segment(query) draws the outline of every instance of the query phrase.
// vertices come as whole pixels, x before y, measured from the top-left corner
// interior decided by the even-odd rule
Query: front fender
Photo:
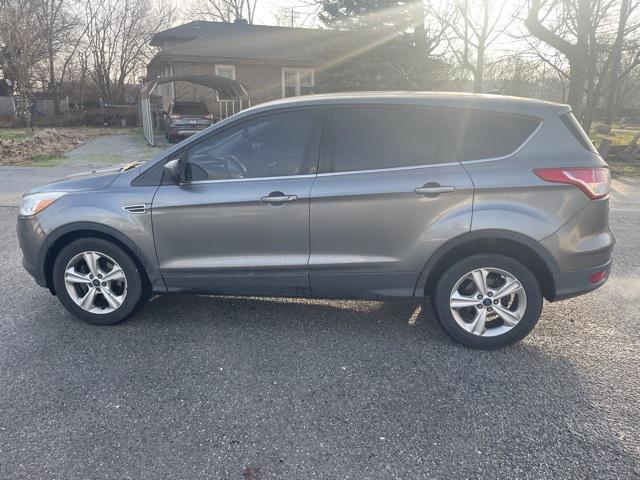
[[[45,274],[51,260],[50,254],[61,239],[75,233],[87,236],[93,232],[100,236],[111,237],[131,251],[139,261],[147,274],[154,291],[166,291],[158,266],[154,243],[151,214],[148,208],[145,213],[131,213],[121,208],[127,205],[144,204],[151,204],[156,187],[139,187],[114,190],[109,189],[96,192],[77,192],[63,197],[45,210],[38,220],[46,236],[38,258],[38,267]]]
[[[146,273],[152,288],[153,292],[166,292],[166,287],[160,273],[154,251],[152,256],[147,255],[139,245],[130,238],[119,231],[107,225],[94,222],[74,222],[60,227],[48,235],[42,247],[38,260],[38,269],[42,276],[47,282],[47,286],[51,288],[47,276],[47,265],[53,260],[50,256],[58,241],[70,235],[78,234],[78,236],[89,236],[94,235],[102,237],[112,238],[127,248],[137,259]]]

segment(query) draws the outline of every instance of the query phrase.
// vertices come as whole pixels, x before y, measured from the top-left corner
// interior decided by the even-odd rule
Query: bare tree
[[[253,24],[258,0],[192,0],[185,10],[184,16],[190,19],[208,21],[218,21],[231,23],[235,21],[244,20],[249,24]]]
[[[74,0],[35,0],[36,8],[36,15],[42,40],[46,51],[47,84],[48,90],[54,94],[55,98],[54,106],[55,114],[59,113],[60,103],[60,88],[64,81],[71,62],[86,32],[86,28],[82,27],[79,14],[79,4]]]
[[[473,76],[475,93],[483,91],[484,74],[486,66],[488,49],[497,39],[501,37],[513,20],[513,16],[507,14],[506,8],[509,3],[505,0],[455,0],[451,3],[435,2],[427,2],[427,15],[431,23],[440,24],[445,32],[448,49],[457,64]]]
[[[638,22],[628,23],[638,5],[638,0],[531,0],[525,24],[530,33],[554,49],[562,53],[567,58],[569,83],[568,100],[577,116],[582,117],[583,127],[588,130],[592,122],[595,109],[608,88],[615,90],[620,74],[619,59],[629,34],[638,30],[640,26]]]
[[[37,66],[46,56],[46,50],[40,40],[41,33],[36,14],[37,6],[34,0],[0,0],[0,68],[6,78],[11,80],[22,101],[22,105],[20,109],[21,114],[25,115],[25,120],[30,127],[29,106],[33,88],[36,81]]]
[[[625,40],[629,33],[628,24],[631,17],[640,4],[639,2],[631,0],[622,0],[619,12],[619,19],[615,38],[611,48],[610,59],[609,90],[607,99],[605,124],[611,125],[616,112],[616,98],[619,93],[621,83],[624,78],[621,74],[623,56],[625,48]],[[640,51],[635,44],[636,55],[632,59],[629,71],[634,69],[640,61]],[[639,28],[635,26],[631,30]]]
[[[617,90],[615,98],[614,112],[618,113],[635,98],[640,97],[640,68],[629,68],[638,61],[637,56],[640,55],[640,50],[633,56],[629,55],[626,59],[623,55],[622,66],[622,70],[623,74],[619,77],[619,81],[617,84]]]
[[[172,19],[172,9],[168,3],[153,3],[149,0],[102,0],[98,3],[86,2],[85,17],[87,48],[90,54],[89,71],[92,78],[100,90],[103,99],[108,102],[119,103],[123,102],[127,83],[134,82],[136,75],[141,73],[152,53],[148,43],[152,36],[169,25]]]
[[[280,7],[273,15],[274,22],[277,26],[290,27],[299,27],[304,26],[304,16],[294,7]]]

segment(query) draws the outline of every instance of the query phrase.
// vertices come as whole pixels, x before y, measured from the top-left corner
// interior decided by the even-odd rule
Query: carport
[[[183,74],[156,78],[145,82],[141,91],[140,98],[140,105],[144,136],[151,146],[155,146],[153,119],[151,111],[151,105],[150,98],[156,87],[161,84],[179,81],[183,81],[192,83],[210,88],[215,91],[218,101],[218,109],[219,119],[225,118],[243,109],[251,106],[248,92],[242,84],[235,80],[220,76],[201,74]],[[238,108],[235,107],[237,102]]]

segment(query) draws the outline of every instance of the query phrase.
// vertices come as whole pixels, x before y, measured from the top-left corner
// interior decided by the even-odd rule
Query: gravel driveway
[[[75,150],[66,154],[66,159],[52,167],[8,166],[0,166],[0,205],[8,206],[17,205],[22,194],[27,190],[31,188],[71,174],[120,163],[149,160],[163,149],[150,147],[138,136],[130,134],[119,134],[117,135],[106,135],[89,139],[85,143]]]
[[[495,352],[472,351],[452,343],[426,314],[407,303],[181,296],[157,297],[128,322],[112,327],[93,327],[75,320],[22,270],[15,232],[16,207],[0,207],[0,260],[3,266],[0,289],[0,479],[67,479],[241,479],[598,478],[640,478],[640,456],[640,181],[621,180],[614,183],[611,220],[617,239],[615,268],[607,285],[591,295],[547,305],[535,331],[519,345]],[[35,180],[30,172],[1,168],[0,194],[8,201]]]

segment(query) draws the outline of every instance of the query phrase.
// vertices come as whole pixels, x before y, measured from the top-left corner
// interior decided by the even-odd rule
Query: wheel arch
[[[453,239],[441,246],[428,260],[418,278],[414,292],[414,296],[418,297],[431,294],[439,277],[453,263],[464,256],[476,253],[500,253],[511,257],[521,262],[531,270],[540,285],[544,297],[549,300],[553,300],[556,294],[553,273],[558,270],[555,260],[545,248],[533,239],[518,233],[502,230],[482,230],[467,233]]]
[[[46,244],[42,247],[39,261],[47,287],[55,296],[55,291],[52,279],[53,265],[59,252],[72,241],[83,238],[98,238],[109,241],[123,249],[132,259],[141,272],[143,280],[143,289],[147,292],[155,291],[158,282],[163,282],[155,267],[137,245],[125,235],[110,227],[101,224],[90,222],[79,222],[60,227],[48,235]]]

